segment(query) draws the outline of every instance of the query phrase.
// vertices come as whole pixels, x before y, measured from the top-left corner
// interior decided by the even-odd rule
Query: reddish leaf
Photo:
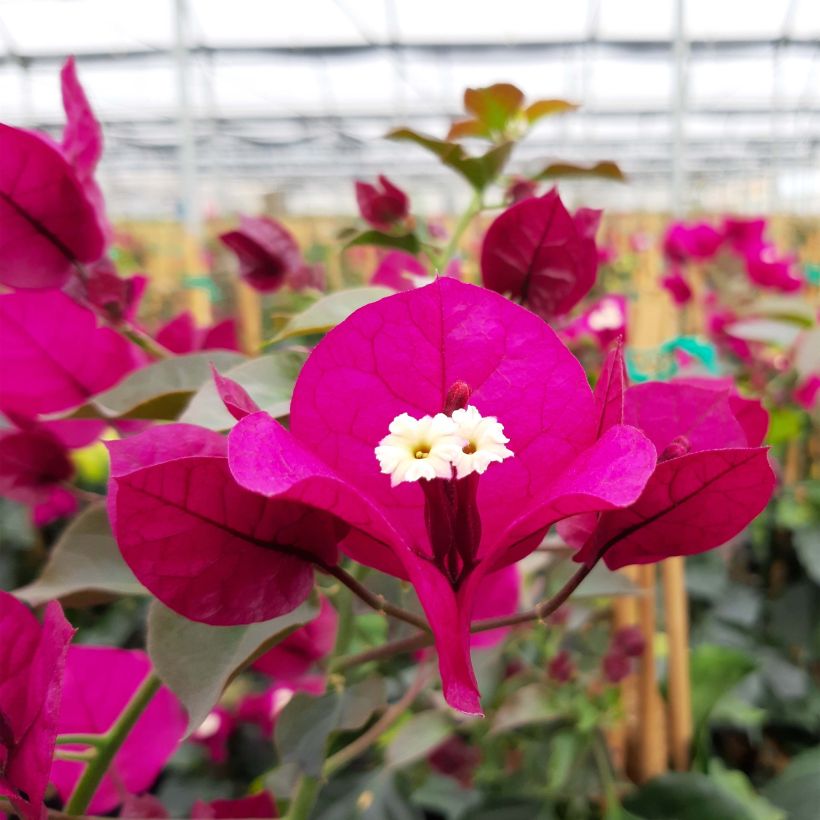
[[[269,792],[265,791],[249,797],[229,800],[216,800],[209,803],[197,800],[193,807],[191,817],[195,820],[204,820],[226,818],[279,818],[275,802]]]
[[[548,165],[534,177],[541,180],[563,178],[584,177],[600,178],[623,182],[627,179],[616,163],[609,161],[600,161],[592,165],[586,166],[565,162],[556,162]]]
[[[47,138],[35,133],[0,124],[0,283],[16,288],[35,289],[59,288],[69,279],[76,263],[92,263],[102,256],[105,246],[105,235],[96,211],[75,171],[57,147]]]
[[[528,199],[511,206],[494,221],[485,235],[481,258],[481,272],[484,285],[491,290],[508,295],[545,319],[550,319],[567,312],[588,292],[594,283],[597,270],[597,253],[594,240],[585,235],[588,227],[585,219],[582,232],[561,201],[558,192],[554,189],[541,197]]]
[[[505,129],[510,119],[520,111],[524,102],[524,94],[514,85],[507,83],[500,83],[485,87],[466,90],[464,96],[464,107],[471,114],[490,131],[501,132]]]
[[[524,114],[530,124],[534,124],[537,121],[545,117],[577,110],[581,106],[561,99],[544,99],[533,102],[524,109]]]

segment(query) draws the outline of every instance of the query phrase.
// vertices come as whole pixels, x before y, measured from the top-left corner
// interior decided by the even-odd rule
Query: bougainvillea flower
[[[573,217],[565,208],[555,188],[543,196],[526,199],[508,208],[490,226],[485,235],[481,253],[481,273],[484,286],[510,298],[548,320],[567,313],[593,286],[597,271],[597,250],[594,238],[601,212],[583,208]]]
[[[305,262],[289,275],[287,283],[290,288],[295,291],[301,291],[309,289],[324,291],[327,285],[327,276],[325,266],[320,263],[309,263]]]
[[[250,818],[280,818],[275,801],[269,792],[263,791],[251,796],[235,799],[215,800],[208,803],[201,801],[196,801],[192,809],[191,816],[194,820],[219,820],[223,818],[227,820],[235,818],[246,820]]]
[[[271,619],[295,609],[313,589],[313,566],[327,567],[337,562],[337,544],[347,532],[347,526],[331,515],[317,511],[296,500],[270,500],[241,487],[231,476],[226,456],[226,439],[217,433],[186,424],[168,424],[108,445],[111,456],[111,484],[108,497],[109,513],[120,550],[139,580],[170,608],[191,619],[216,625],[231,625]]]
[[[521,576],[517,566],[513,564],[504,567],[485,578],[477,593],[472,615],[473,620],[481,620],[511,615],[518,611],[521,591]],[[475,648],[489,648],[499,643],[511,631],[509,626],[475,633],[470,636],[471,646]]]
[[[547,674],[550,680],[556,683],[567,683],[575,677],[577,669],[571,654],[568,650],[563,649],[551,658],[547,665]]]
[[[60,517],[73,513],[77,507],[76,498],[65,485],[73,476],[74,466],[63,443],[47,429],[31,423],[26,429],[0,429],[0,495],[31,507],[35,525],[43,526]]]
[[[0,244],[3,250],[0,260],[0,284],[16,288],[35,289],[59,288],[70,278],[78,264],[94,262],[103,255],[105,244],[104,232],[96,210],[75,171],[56,145],[48,138],[36,133],[0,124]]]
[[[106,732],[120,715],[142,682],[151,671],[151,664],[146,654],[140,651],[78,645],[70,648],[66,664],[59,724],[59,734],[94,734]],[[184,710],[169,689],[162,687],[152,699],[117,753],[106,776],[98,788],[88,808],[88,814],[101,814],[109,812],[121,803],[126,792],[139,793],[149,788],[177,747],[186,730],[187,720]],[[51,779],[64,802],[70,796],[84,768],[82,762],[54,760]]]
[[[796,258],[792,257],[780,257],[773,246],[765,246],[748,253],[745,260],[747,273],[750,281],[762,287],[787,292],[799,291],[805,283],[801,276],[795,271]]]
[[[66,654],[74,631],[66,620],[59,604],[55,602],[47,604],[42,625],[25,606],[8,593],[0,590],[0,796],[8,798],[23,820],[45,820],[46,812],[43,801],[49,780],[56,736]]]
[[[228,759],[228,742],[236,722],[232,713],[220,706],[216,706],[206,717],[202,724],[188,737],[189,741],[204,748],[213,762],[217,764],[224,764]]]
[[[127,818],[140,818],[144,820],[148,820],[152,818],[155,820],[165,820],[171,816],[160,799],[154,795],[149,793],[139,795],[127,794],[123,801],[118,817]]]
[[[536,547],[551,524],[573,513],[623,507],[638,498],[656,459],[651,443],[633,427],[615,425],[599,438],[594,401],[581,366],[542,320],[496,294],[443,277],[429,286],[383,299],[354,313],[319,343],[300,374],[293,396],[289,432],[262,411],[243,417],[230,434],[228,449],[231,472],[242,487],[277,501],[298,501],[330,512],[352,527],[341,547],[358,561],[412,581],[434,633],[446,698],[451,705],[468,713],[480,713],[479,697],[469,658],[469,627],[479,586],[488,574],[520,559]],[[410,461],[422,461],[454,440],[463,446],[448,450],[454,459],[445,478],[442,464],[435,465],[433,480],[411,480]],[[237,608],[249,597],[235,588]],[[199,581],[187,570],[192,590]]]
[[[113,262],[107,256],[88,266],[84,276],[73,279],[65,289],[75,300],[88,304],[112,322],[135,320],[137,310],[148,283],[147,277],[141,274],[125,278],[120,277]]]
[[[405,193],[383,175],[378,177],[378,186],[358,181],[355,183],[356,197],[360,213],[363,219],[378,230],[388,230],[407,218],[409,211],[409,199]]]
[[[763,235],[766,225],[766,220],[761,218],[757,219],[751,219],[727,217],[723,220],[722,227],[723,240],[729,248],[741,255],[746,255],[751,251],[761,248],[764,244]]]
[[[626,297],[619,295],[607,295],[599,300],[560,330],[565,339],[573,340],[585,336],[589,336],[593,338],[601,350],[605,350],[618,338],[626,339],[627,303]]]
[[[509,183],[504,195],[505,199],[511,203],[514,204],[537,195],[538,187],[538,183],[534,180],[523,177],[515,177]]]
[[[292,234],[280,223],[267,216],[253,217],[241,215],[239,228],[219,235],[220,241],[235,253],[240,265],[240,276],[248,285],[261,292],[270,292],[278,290],[285,284],[288,277],[298,271],[302,265],[301,253],[298,244]]]
[[[422,285],[429,284],[431,277],[429,272],[425,267],[414,255],[401,251],[391,251],[385,255],[379,263],[370,281],[371,285],[378,285],[391,288],[397,291],[406,291]]]
[[[677,222],[670,225],[663,239],[663,250],[666,257],[673,262],[681,263],[692,260],[703,261],[713,258],[720,248],[723,241],[723,235],[707,223],[698,223],[688,226],[683,223]]]
[[[690,286],[684,277],[681,268],[675,265],[662,277],[661,282],[662,287],[668,291],[675,304],[679,306],[689,303],[693,297],[693,293]]]
[[[739,320],[738,315],[730,309],[720,306],[716,300],[715,294],[708,294],[705,301],[706,315],[706,328],[709,338],[720,348],[729,352],[744,362],[751,362],[754,357],[752,347],[748,341],[734,337],[725,329]]]
[[[64,293],[57,291],[39,293],[19,291],[0,295],[0,381],[3,387],[0,397],[0,409],[30,417],[62,410],[79,405],[95,394],[112,386],[144,360],[141,351],[110,328],[100,327],[94,313],[76,303]]]
[[[278,683],[262,692],[245,696],[240,703],[237,712],[237,719],[241,722],[257,725],[266,737],[272,737],[278,717],[297,692],[305,692],[311,694],[320,695],[324,693],[326,688],[326,678],[321,675],[303,675],[284,684]]]
[[[254,668],[272,677],[278,682],[285,682],[300,678],[309,670],[314,663],[325,656],[332,650],[335,643],[338,626],[338,614],[327,598],[322,597],[319,614],[316,618],[294,632],[254,662]]]
[[[483,758],[481,749],[459,735],[452,735],[430,753],[428,757],[428,762],[433,770],[457,781],[466,789],[472,786],[475,771],[480,764]]]
[[[239,349],[235,321],[229,318],[207,328],[198,327],[193,316],[189,311],[183,311],[159,329],[156,334],[156,340],[165,348],[176,354],[186,354],[204,350],[220,349],[237,351]]]
[[[721,384],[707,387],[690,382],[650,382],[630,387],[623,396],[623,421],[639,428],[653,441],[660,459],[640,498],[627,508],[559,523],[559,532],[572,545],[581,547],[574,560],[590,564],[602,557],[611,570],[630,564],[651,563],[673,555],[692,555],[721,545],[739,533],[766,505],[774,489],[774,476],[764,447],[758,446],[765,432],[757,412],[742,400],[732,403],[733,392]]]
[[[820,403],[820,375],[811,375],[796,387],[793,394],[795,401],[807,410],[811,410]]]

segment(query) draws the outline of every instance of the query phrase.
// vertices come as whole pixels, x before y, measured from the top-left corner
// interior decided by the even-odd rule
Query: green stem
[[[296,791],[286,816],[286,820],[309,820],[311,814],[319,793],[321,784],[319,779],[313,776],[303,775],[296,788]]]
[[[439,257],[438,267],[440,273],[443,273],[457,250],[459,244],[463,235],[476,215],[482,210],[483,204],[483,199],[481,191],[476,190],[467,208],[460,218],[453,232],[447,245]]]
[[[104,744],[105,736],[101,734],[62,734],[57,736],[56,741],[56,745],[78,745],[94,747],[98,747]]]
[[[127,339],[142,349],[154,360],[164,360],[172,357],[173,355],[170,351],[157,342],[149,335],[135,326],[123,322],[119,323],[110,323],[111,327],[122,335]]]
[[[146,677],[116,721],[106,733],[100,736],[101,741],[97,746],[97,757],[88,764],[66,805],[65,812],[71,815],[84,815],[99,785],[109,768],[114,758],[136,723],[162,685],[159,679],[153,672]]]
[[[615,820],[621,815],[620,802],[614,780],[608,753],[601,735],[596,735],[592,743],[592,751],[604,795],[606,816],[607,820]]]

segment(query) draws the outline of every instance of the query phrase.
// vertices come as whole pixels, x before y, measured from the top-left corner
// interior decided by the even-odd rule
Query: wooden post
[[[237,314],[240,346],[243,352],[249,355],[258,355],[263,342],[262,313],[259,295],[254,289],[241,280],[237,278],[236,283],[236,294]]]

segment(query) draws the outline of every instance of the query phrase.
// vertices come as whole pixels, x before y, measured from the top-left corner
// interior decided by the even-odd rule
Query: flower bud
[[[550,660],[547,667],[547,672],[550,679],[558,683],[568,683],[575,675],[576,670],[575,664],[567,650],[562,650]]]

